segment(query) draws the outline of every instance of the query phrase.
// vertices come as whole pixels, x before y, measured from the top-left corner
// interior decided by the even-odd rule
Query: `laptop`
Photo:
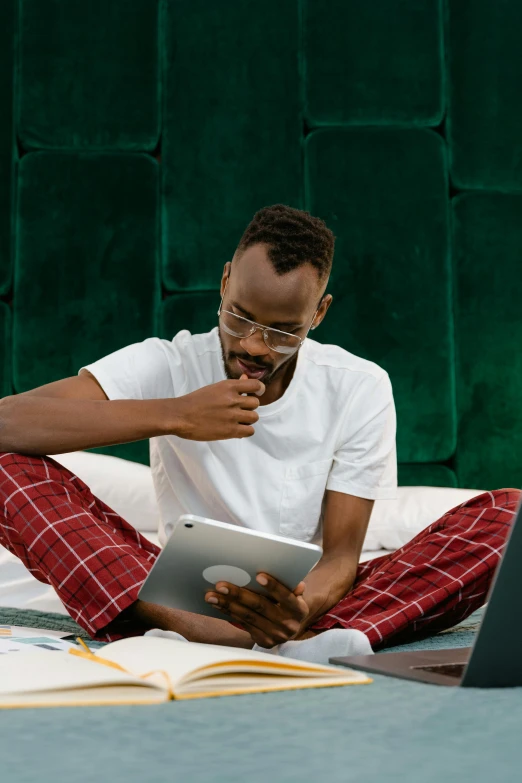
[[[489,592],[488,601],[473,647],[388,653],[383,652],[368,656],[330,657],[330,663],[374,673],[439,685],[486,688],[522,685],[522,502],[519,507]]]

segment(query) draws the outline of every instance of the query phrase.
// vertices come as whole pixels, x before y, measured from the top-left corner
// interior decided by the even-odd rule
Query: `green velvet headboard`
[[[338,344],[385,367],[391,375],[397,404],[400,483],[494,487],[522,485],[522,295],[520,291],[522,244],[522,124],[520,35],[522,8],[518,0],[290,0],[92,0],[3,0],[0,7],[0,324],[1,394],[17,393],[77,372],[80,366],[122,346],[155,334],[169,339],[181,327],[200,332],[215,326],[220,274],[255,210],[280,201],[323,216],[338,238],[330,289],[336,300],[315,338]],[[141,442],[102,450],[147,463],[148,443]]]

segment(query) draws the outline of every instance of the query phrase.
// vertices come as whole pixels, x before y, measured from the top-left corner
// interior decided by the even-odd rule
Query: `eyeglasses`
[[[228,278],[227,280],[220,305],[217,313],[219,317],[219,322],[225,332],[237,338],[244,339],[250,337],[258,329],[262,331],[264,341],[269,349],[284,354],[289,355],[295,353],[303,344],[305,341],[295,334],[289,333],[259,324],[251,320],[222,309],[223,300],[228,282]],[[316,310],[307,331],[311,328],[317,312]]]

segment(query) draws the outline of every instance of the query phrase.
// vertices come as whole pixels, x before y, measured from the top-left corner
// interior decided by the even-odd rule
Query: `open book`
[[[141,636],[120,640],[107,645],[94,654],[76,650],[65,652],[33,651],[0,656],[0,708],[73,705],[155,703],[176,699],[186,699],[304,688],[357,684],[372,682],[364,673],[317,664],[312,664],[269,654],[230,647],[192,643],[156,637]]]

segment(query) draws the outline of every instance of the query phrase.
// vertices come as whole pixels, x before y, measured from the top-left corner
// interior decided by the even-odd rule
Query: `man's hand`
[[[246,378],[237,380],[226,380],[204,387],[186,395],[170,400],[174,422],[168,429],[171,433],[183,438],[201,441],[210,441],[234,438],[242,438],[254,435],[253,425],[259,417],[255,410],[259,405],[259,396],[265,392],[265,386],[261,381]]]
[[[269,596],[261,595],[245,588],[241,588],[227,582],[217,582],[215,592],[210,591],[205,594],[206,600],[221,610],[231,621],[239,623],[249,632],[254,642],[263,647],[270,648],[296,637],[303,629],[309,610],[303,595],[306,583],[302,582],[292,591],[267,574],[259,573],[256,580],[267,590]]]

